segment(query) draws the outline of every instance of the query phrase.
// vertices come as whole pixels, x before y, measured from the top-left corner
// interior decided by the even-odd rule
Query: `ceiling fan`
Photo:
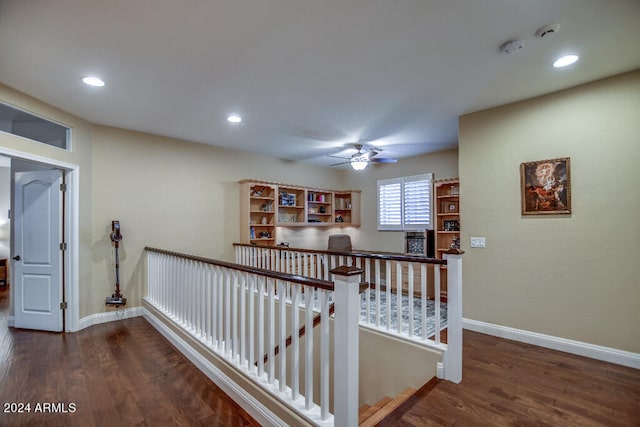
[[[357,171],[365,169],[368,163],[396,163],[397,159],[393,158],[375,157],[383,150],[379,148],[369,146],[359,143],[353,143],[353,147],[357,152],[348,157],[329,155],[329,157],[343,159],[347,160],[345,161],[330,165],[331,166],[335,166],[347,164],[351,165],[353,169]]]

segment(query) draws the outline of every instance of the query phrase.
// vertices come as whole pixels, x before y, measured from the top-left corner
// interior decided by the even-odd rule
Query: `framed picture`
[[[522,215],[565,214],[571,214],[571,191],[570,168],[570,158],[562,158],[522,163],[520,167],[521,183],[521,199]]]
[[[456,213],[459,211],[458,206],[458,201],[443,201],[442,203],[442,207],[441,209],[442,213]]]

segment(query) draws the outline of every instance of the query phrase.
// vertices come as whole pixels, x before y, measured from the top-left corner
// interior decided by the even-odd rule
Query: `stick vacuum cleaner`
[[[115,268],[116,286],[115,293],[110,297],[106,297],[106,305],[115,305],[116,307],[126,304],[126,298],[123,297],[120,292],[119,273],[119,243],[122,239],[122,235],[120,232],[120,226],[119,221],[112,221],[112,231],[110,235],[110,240],[114,243],[115,247]]]

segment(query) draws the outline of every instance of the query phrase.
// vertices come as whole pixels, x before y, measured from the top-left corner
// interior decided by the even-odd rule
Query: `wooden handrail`
[[[280,246],[273,246],[238,243],[233,243],[234,246],[269,249],[273,249],[283,251],[287,251],[307,253],[318,253],[327,255],[346,256],[361,258],[365,258],[385,260],[411,262],[446,265],[448,261],[441,259],[428,257],[417,255],[410,255],[398,253],[384,253],[365,251],[339,252],[334,251],[284,247]]]
[[[334,290],[334,282],[318,279],[310,278],[303,276],[279,272],[247,266],[198,256],[191,255],[150,247],[145,247],[145,251],[153,252],[208,264],[266,277],[281,280],[331,291]]]

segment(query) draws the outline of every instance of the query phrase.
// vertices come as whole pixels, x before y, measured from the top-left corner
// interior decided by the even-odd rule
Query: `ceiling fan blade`
[[[342,162],[334,164],[329,165],[330,167],[334,166],[338,166],[352,163],[349,161],[345,161],[347,162]]]
[[[328,157],[340,159],[351,159],[351,156],[347,157],[343,156],[329,155],[326,156]]]
[[[378,158],[374,157],[369,159],[370,162],[381,163],[396,163],[397,161],[397,159],[393,158]]]

